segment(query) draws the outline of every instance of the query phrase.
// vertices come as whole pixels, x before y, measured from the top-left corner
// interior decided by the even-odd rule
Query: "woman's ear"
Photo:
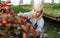
[[[43,13],[42,9],[40,13],[42,14]]]

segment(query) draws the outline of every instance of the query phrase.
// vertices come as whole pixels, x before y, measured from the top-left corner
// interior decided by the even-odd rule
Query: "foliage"
[[[60,9],[60,3],[56,4],[58,3],[51,3],[53,4],[49,3],[45,3],[42,5],[46,8],[49,8],[47,7],[55,9]]]
[[[56,16],[60,16],[60,9],[56,9],[50,8],[44,8],[44,13],[49,15]]]
[[[25,17],[21,16],[19,16],[13,12],[15,11],[13,9],[12,11],[8,5],[7,7],[7,4],[4,0],[4,2],[0,4],[3,6],[0,6],[1,7],[0,10],[0,35],[2,36],[7,36],[9,38],[11,36],[14,36],[14,38],[16,37],[19,38],[28,38],[32,37],[35,38],[37,35],[36,36],[37,32],[35,29],[37,28],[31,24],[27,21],[29,19],[26,19],[30,16]],[[23,8],[25,7],[23,5],[23,7],[21,6]],[[25,8],[24,12],[26,10],[27,11]],[[19,6],[18,9],[20,9]],[[16,6],[15,8],[17,9]],[[5,38],[6,37],[4,37],[4,38]],[[11,38],[12,38],[13,37],[11,37]],[[23,9],[22,9],[22,10],[23,10]]]
[[[45,4],[42,6],[46,5],[45,6],[52,6],[52,8],[46,8],[44,7],[44,13],[54,16],[60,16],[59,10],[60,10],[57,6],[58,5],[52,4]],[[10,6],[12,7],[10,8],[15,10],[15,13],[23,12],[27,12],[31,11],[32,7],[32,5],[19,5],[17,6]],[[55,6],[54,7],[54,5],[55,5]],[[55,9],[55,7],[56,7],[56,8]],[[58,9],[57,10],[57,8],[58,8]]]
[[[10,8],[15,10],[15,13],[24,12],[28,12],[32,9],[32,5],[20,5],[16,6],[10,6],[12,7]]]

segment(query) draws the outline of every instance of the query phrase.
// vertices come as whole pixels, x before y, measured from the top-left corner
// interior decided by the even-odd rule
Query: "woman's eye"
[[[37,13],[39,13],[38,11]]]
[[[39,11],[36,12],[39,13]]]

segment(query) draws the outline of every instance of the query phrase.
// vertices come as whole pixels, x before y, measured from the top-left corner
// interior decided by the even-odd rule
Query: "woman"
[[[43,9],[42,5],[37,4],[35,5],[34,5],[31,12],[25,13],[18,13],[19,16],[23,16],[27,17],[30,23],[36,27],[36,28],[37,34],[36,32],[37,37],[35,38],[41,38],[42,36],[43,29],[44,23],[44,21],[42,17],[43,15]],[[29,16],[29,17],[28,18],[28,16]]]

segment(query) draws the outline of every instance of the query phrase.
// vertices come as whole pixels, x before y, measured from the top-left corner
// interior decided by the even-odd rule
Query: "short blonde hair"
[[[35,8],[39,9],[41,13],[42,14],[38,17],[41,18],[42,17],[44,12],[43,11],[43,5],[39,4],[34,4],[32,8],[32,9]]]
[[[43,6],[41,4],[35,4],[33,5],[33,8],[38,8],[39,10],[43,10]],[[39,9],[40,8],[40,9]]]

